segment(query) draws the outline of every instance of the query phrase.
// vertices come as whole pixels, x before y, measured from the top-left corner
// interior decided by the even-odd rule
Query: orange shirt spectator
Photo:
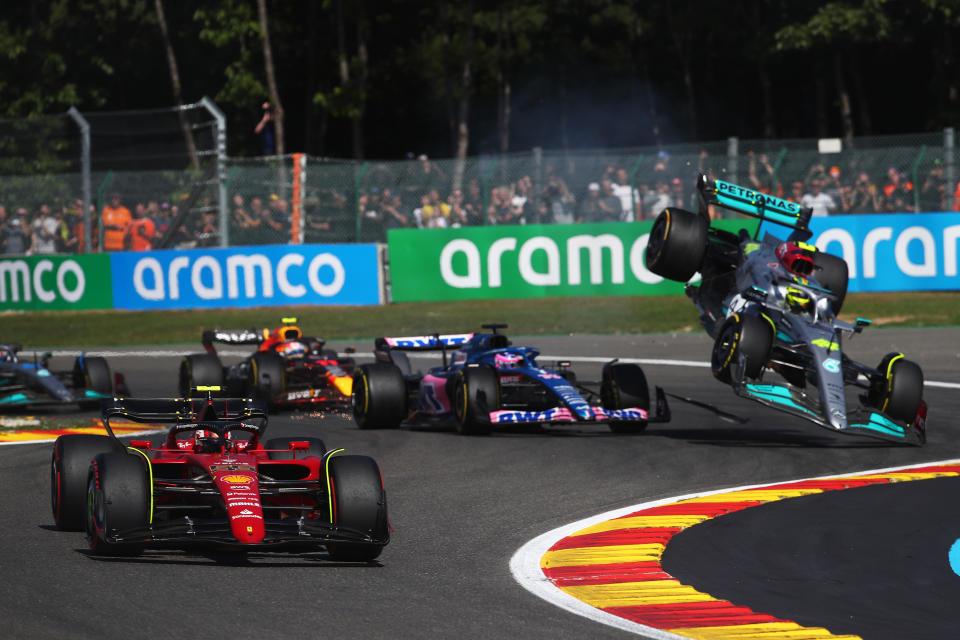
[[[153,243],[156,233],[156,226],[152,219],[148,217],[133,219],[127,226],[127,246],[129,250],[136,251],[148,251],[153,249]]]
[[[101,223],[103,227],[103,249],[109,251],[120,251],[124,249],[125,230],[132,218],[130,210],[121,204],[120,194],[112,194],[109,206],[105,206],[101,215]]]

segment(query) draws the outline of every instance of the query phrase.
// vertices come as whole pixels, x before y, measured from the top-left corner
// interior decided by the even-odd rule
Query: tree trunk
[[[270,41],[266,5],[266,0],[257,0],[259,23],[261,29],[264,61],[267,82],[270,95],[270,100],[274,110],[274,114],[277,155],[285,155],[284,142],[284,112],[278,91]]]
[[[183,110],[183,102],[177,62],[170,38],[162,0],[155,0],[155,10],[166,54],[172,86],[174,100],[178,108],[178,119],[183,132],[186,146],[190,157],[191,165],[194,170],[199,170],[200,166],[195,140],[190,126]]]
[[[497,93],[497,121],[499,144],[499,152],[504,155],[509,149],[509,96],[510,88],[506,79],[505,64],[503,26],[503,7],[500,3],[498,10],[496,51],[496,71]]]
[[[472,88],[472,65],[474,30],[473,25],[473,0],[467,0],[464,9],[464,14],[466,30],[466,42],[461,81],[461,94],[459,103],[457,148],[456,153],[456,163],[452,188],[457,189],[462,188],[463,178],[469,140],[469,126],[468,122],[471,92]]]
[[[868,101],[864,89],[861,71],[862,66],[860,57],[856,48],[852,48],[851,53],[850,74],[853,79],[853,83],[854,101],[858,108],[860,124],[860,129],[863,135],[872,135],[872,120]]]
[[[358,98],[359,102],[356,106],[357,114],[352,118],[353,150],[355,159],[363,159],[364,153],[363,119],[365,112],[365,99],[368,71],[368,52],[364,32],[365,24],[364,4],[362,0],[356,0],[357,12],[356,24],[357,38],[357,49],[359,68],[357,72]]]
[[[843,57],[841,52],[835,52],[833,58],[834,74],[836,86],[836,90],[839,98],[839,105],[844,139],[846,148],[852,147],[854,131],[850,98],[846,85],[843,72]]]
[[[442,36],[442,72],[444,83],[444,103],[448,127],[451,153],[455,154],[457,143],[457,127],[453,93],[453,79],[449,61],[451,56],[449,31],[452,27],[448,19],[447,4],[444,0],[440,0],[440,21]]]
[[[316,107],[313,100],[317,90],[317,79],[316,68],[317,64],[318,22],[320,4],[312,1],[309,5],[309,12],[307,18],[307,50],[304,106],[305,122],[304,149],[306,153],[317,153],[317,128],[314,116]]]
[[[823,66],[821,58],[817,58],[814,69],[813,79],[817,134],[821,138],[829,136],[829,124],[826,106],[826,88],[823,79]]]
[[[767,139],[772,139],[776,137],[775,116],[773,101],[772,86],[771,78],[766,66],[763,62],[758,60],[757,69],[760,86],[763,114],[763,137]]]

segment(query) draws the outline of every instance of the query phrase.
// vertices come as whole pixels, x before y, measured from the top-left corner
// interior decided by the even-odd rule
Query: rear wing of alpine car
[[[464,334],[440,334],[421,336],[391,337],[380,337],[375,339],[375,351],[385,351],[391,349],[414,351],[435,351],[461,347],[473,337],[474,333]]]
[[[808,226],[812,213],[812,209],[791,201],[718,179],[710,180],[703,174],[698,174],[697,185],[702,215],[706,215],[706,210],[709,205],[714,204],[736,212],[787,227],[809,236]]]

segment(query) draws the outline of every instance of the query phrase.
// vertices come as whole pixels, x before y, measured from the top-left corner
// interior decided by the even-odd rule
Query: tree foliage
[[[733,0],[721,6],[692,0],[492,0],[474,3],[470,85],[460,82],[468,50],[462,0],[380,0],[363,4],[342,0],[349,81],[344,81],[339,68],[336,0],[268,0],[270,40],[285,117],[287,149],[342,157],[354,154],[355,123],[362,125],[362,156],[394,158],[409,152],[451,156],[451,126],[463,106],[462,87],[468,86],[470,154],[496,151],[503,121],[504,86],[509,86],[509,144],[511,149],[628,146],[771,135],[786,137],[816,136],[823,128],[838,136],[851,121],[856,132],[903,133],[954,125],[960,109],[955,40],[960,29],[960,0],[832,0],[824,3],[789,0]],[[0,19],[0,119],[62,113],[73,104],[82,110],[154,108],[173,104],[163,44],[150,0],[8,0]],[[188,103],[209,95],[227,112],[231,154],[257,154],[261,146],[252,130],[268,93],[256,0],[197,0],[165,3],[170,39],[179,59],[183,97]]]

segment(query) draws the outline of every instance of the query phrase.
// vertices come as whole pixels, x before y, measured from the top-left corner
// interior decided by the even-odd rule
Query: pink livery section
[[[451,409],[451,403],[446,390],[447,379],[436,376],[432,374],[426,374],[422,380],[419,389],[419,406],[421,412],[435,415],[439,415],[449,413]]]
[[[541,411],[503,410],[490,412],[490,423],[567,422],[573,422],[584,421],[575,415],[566,407],[558,407]],[[612,409],[605,409],[598,406],[590,407],[594,420],[598,422],[617,421],[648,421],[648,412],[640,408]]]

